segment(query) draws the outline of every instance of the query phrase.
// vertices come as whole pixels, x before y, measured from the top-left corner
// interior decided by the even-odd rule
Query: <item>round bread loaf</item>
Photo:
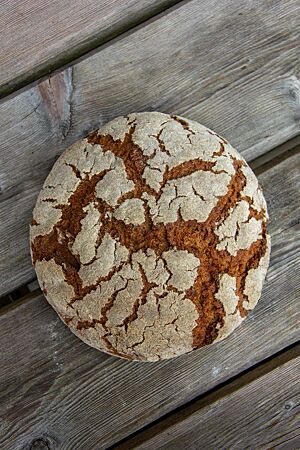
[[[245,161],[227,141],[200,124],[180,117],[154,112],[144,112],[116,118],[66,150],[54,165],[38,197],[30,230],[32,258],[41,288],[49,302],[72,331],[86,343],[105,352],[128,359],[153,361],[174,357],[222,339],[231,333],[247,316],[259,299],[269,260],[270,240],[266,230],[267,216],[266,203],[255,176]]]

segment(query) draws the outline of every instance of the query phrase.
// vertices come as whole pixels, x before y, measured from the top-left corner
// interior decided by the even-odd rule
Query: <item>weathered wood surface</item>
[[[173,360],[155,363],[132,363],[107,356],[85,345],[64,326],[42,296],[30,300],[0,317],[0,342],[2,350],[0,357],[1,397],[0,448],[17,450],[29,447],[34,439],[46,439],[51,449],[106,448],[177,407],[183,404],[298,340],[300,331],[299,290],[300,248],[300,163],[299,152],[289,158],[261,173],[259,177],[268,201],[271,219],[270,226],[273,246],[271,264],[263,296],[253,314],[231,337],[220,343]]]
[[[162,449],[171,450],[212,450],[219,449],[242,450],[251,449],[269,450],[274,448],[281,450],[296,450],[300,448],[300,387],[299,383],[300,363],[300,344],[291,354],[292,358],[284,363],[279,364],[283,357],[279,357],[278,366],[262,376],[260,374],[262,368],[255,369],[245,376],[221,390],[195,403],[160,423],[123,444],[115,448],[119,450],[139,449],[144,450]],[[247,378],[255,376],[258,371],[258,377],[247,384]]]
[[[55,159],[66,147],[93,128],[117,115],[142,110],[157,110],[185,115],[201,122],[225,135],[249,161],[300,132],[299,68],[300,48],[297,39],[300,27],[300,14],[295,14],[299,4],[298,0],[258,2],[206,1],[200,2],[195,0],[187,3],[129,35],[123,37],[93,56],[58,75],[0,105],[0,146],[1,152],[0,187],[0,295],[10,291],[34,277],[29,258],[28,239],[28,225],[37,194]]]
[[[97,0],[68,0],[2,0],[0,6],[0,59],[1,63],[0,82],[0,97],[15,90],[61,66],[70,62],[75,58],[100,45],[178,2],[180,0]]]

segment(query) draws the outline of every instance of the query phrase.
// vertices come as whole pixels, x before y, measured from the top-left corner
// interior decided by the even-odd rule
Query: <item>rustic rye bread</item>
[[[227,141],[200,124],[180,117],[154,112],[144,112],[114,119],[65,151],[54,165],[37,200],[30,229],[32,259],[40,285],[48,301],[71,330],[86,343],[105,352],[127,359],[153,361],[174,357],[225,338],[247,317],[248,312],[254,308],[260,296],[269,261],[270,239],[266,231],[267,217],[266,203],[255,176],[245,161]]]

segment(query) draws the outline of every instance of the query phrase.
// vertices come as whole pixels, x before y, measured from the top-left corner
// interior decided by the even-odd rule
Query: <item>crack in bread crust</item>
[[[114,120],[62,155],[46,181],[37,203],[31,225],[31,248],[33,264],[40,263],[37,274],[46,296],[53,287],[47,277],[47,263],[57,265],[65,283],[71,287],[73,294],[62,304],[51,303],[71,329],[86,342],[111,354],[130,359],[156,360],[175,356],[211,343],[230,333],[247,315],[258,300],[268,264],[269,242],[266,229],[267,219],[266,205],[255,177],[244,161],[226,141],[201,125],[179,117],[156,113],[140,113]],[[68,186],[68,199],[55,192],[63,183],[56,173],[63,164],[73,177]],[[222,292],[235,295],[237,316],[229,315],[222,301]],[[46,210],[59,219],[43,228],[51,232],[39,234],[34,231],[46,223]],[[261,288],[250,298],[249,291],[257,277]]]

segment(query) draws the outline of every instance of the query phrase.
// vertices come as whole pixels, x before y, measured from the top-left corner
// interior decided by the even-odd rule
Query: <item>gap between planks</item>
[[[38,284],[37,278],[33,278],[30,282],[26,284],[21,286],[9,293],[1,297],[0,298],[0,316],[5,314],[11,310],[19,306],[25,302],[30,300],[35,297],[42,294],[42,292]]]
[[[257,176],[273,167],[288,158],[300,152],[300,133],[298,135],[282,144],[274,148],[262,155],[252,160],[249,164]]]

